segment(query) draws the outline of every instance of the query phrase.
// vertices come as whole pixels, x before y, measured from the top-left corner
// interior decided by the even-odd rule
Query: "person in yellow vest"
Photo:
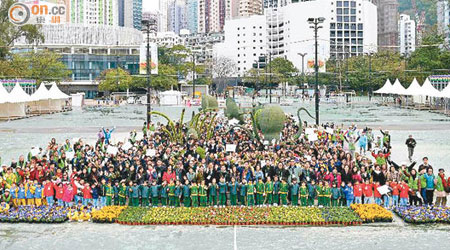
[[[35,204],[37,206],[42,206],[43,190],[43,188],[41,184],[36,181],[35,182],[35,190],[34,194]]]
[[[26,196],[26,204],[29,205],[34,205],[35,198],[34,200],[34,198],[35,186],[34,186],[32,181],[30,180],[25,184]]]
[[[12,197],[12,202],[14,207],[17,207],[18,205],[18,200],[17,196],[18,192],[18,188],[15,183],[12,183],[10,190],[10,193]]]
[[[8,211],[10,207],[8,203],[5,202],[7,201],[2,201],[0,205],[0,213],[7,212],[8,212]]]

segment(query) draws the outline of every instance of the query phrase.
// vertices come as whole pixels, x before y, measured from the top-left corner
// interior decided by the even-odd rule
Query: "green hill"
[[[436,6],[437,0],[415,0],[417,8],[417,12],[418,12],[420,16],[423,11],[425,14],[425,24],[428,26],[432,26],[436,24]],[[399,4],[399,13],[400,13],[408,14],[414,17],[416,13],[415,12],[412,4],[412,0],[398,0]]]

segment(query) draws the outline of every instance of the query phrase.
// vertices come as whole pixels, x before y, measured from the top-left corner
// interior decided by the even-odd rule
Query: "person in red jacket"
[[[400,183],[400,206],[406,206],[408,205],[409,191],[409,187],[405,181],[402,181],[401,185]]]
[[[400,184],[398,184],[395,180],[390,183],[390,187],[392,188],[392,200],[391,204],[395,207],[396,206],[398,206],[400,188]]]
[[[359,181],[356,181],[354,187],[354,203],[357,204],[361,204],[362,202],[363,188],[363,184],[360,184]]]
[[[167,181],[165,182],[170,183],[171,180],[175,181],[176,180],[176,176],[175,172],[172,171],[172,167],[169,166],[166,172],[164,172],[163,177],[163,181]]]
[[[373,184],[374,192],[375,203],[381,206],[381,201],[382,203],[381,199],[382,195],[380,193],[378,189],[380,186],[379,182],[376,182]]]
[[[55,190],[55,197],[59,206],[63,206],[63,202],[62,198],[63,200],[64,191],[62,183],[61,182],[59,183],[58,184],[54,186]]]
[[[85,183],[84,186],[83,190],[82,188],[83,198],[83,205],[86,206],[90,203],[92,204],[92,189],[88,183]]]
[[[47,180],[44,185],[44,195],[46,199],[48,207],[49,206],[53,206],[54,202],[54,195],[55,193],[54,188],[54,184],[51,180]]]
[[[370,183],[369,179],[366,179],[363,189],[364,199],[364,204],[372,204],[374,202],[373,199],[373,184]]]

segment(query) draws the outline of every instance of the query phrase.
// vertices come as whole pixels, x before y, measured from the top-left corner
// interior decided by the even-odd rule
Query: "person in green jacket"
[[[166,180],[165,182],[164,180],[160,189],[160,194],[161,204],[163,207],[167,206],[168,202],[168,188]]]
[[[208,189],[206,185],[204,180],[202,180],[201,185],[199,187],[199,198],[200,206],[202,207],[206,207],[207,203],[207,191]]]
[[[189,180],[185,180],[185,185],[183,185],[183,203],[184,207],[190,207],[191,203],[191,195],[189,183]]]
[[[190,192],[192,207],[198,207],[198,203],[199,189],[196,182],[194,181],[193,181],[191,186],[190,187]]]
[[[152,206],[154,207],[158,207],[159,203],[159,190],[160,186],[158,185],[157,184],[157,180],[155,179],[153,179],[152,184],[150,188],[151,195],[152,199],[151,197]]]
[[[247,186],[246,184],[247,196],[247,206],[254,206],[255,203],[254,198],[255,187],[252,182],[253,181],[249,180]]]
[[[227,189],[228,186],[226,182],[224,177],[221,177],[219,183],[218,182],[219,196],[219,205],[222,206],[226,206],[227,201],[226,197]]]
[[[114,194],[114,190],[112,186],[111,185],[111,180],[109,180],[105,187],[106,193],[106,205],[109,206],[113,205],[112,201]]]
[[[256,192],[256,205],[259,206],[263,205],[264,201],[265,188],[264,181],[263,183],[262,178],[260,178],[259,180],[258,178],[256,185],[255,184]]]
[[[340,193],[340,188],[338,187],[336,182],[333,182],[331,190],[331,202],[333,207],[337,207],[339,205]]]
[[[291,203],[292,206],[298,206],[298,200],[299,190],[299,186],[296,178],[292,178],[292,184],[290,185]]]
[[[324,181],[324,186],[322,191],[323,199],[322,197],[323,204],[325,207],[329,207],[331,202],[330,203],[331,197],[331,188],[329,187],[329,183],[326,181]]]
[[[127,188],[125,182],[125,180],[123,180],[122,179],[120,188],[118,190],[119,205],[122,206],[124,206],[126,204]]]
[[[277,175],[274,176],[273,194],[272,204],[276,204],[276,205],[280,204],[279,194],[280,188],[280,182]]]
[[[289,185],[287,184],[285,179],[283,177],[281,180],[279,195],[280,193],[280,204],[286,206],[288,202],[287,201],[287,197],[289,189]]]
[[[245,178],[240,185],[240,190],[239,201],[240,205],[244,205],[248,204],[246,202],[246,197],[247,191],[246,189],[247,187]]]
[[[265,184],[265,191],[266,197],[265,204],[270,205],[274,204],[273,203],[273,197],[274,185],[269,175]]]
[[[238,186],[239,186],[236,182],[235,178],[233,177],[232,176],[231,183],[228,184],[228,188],[230,195],[230,205],[232,206],[236,206],[237,204],[237,196]]]
[[[408,179],[408,185],[411,190],[409,199],[410,201],[410,205],[414,205],[415,206],[419,205],[421,206],[422,205],[422,201],[417,194],[419,193],[419,178],[415,169],[412,169],[409,174]]]
[[[150,189],[148,185],[148,181],[144,181],[143,185],[140,186],[141,199],[141,203],[142,207],[148,207],[149,205],[149,203]]]
[[[324,204],[323,197],[324,199],[323,191],[324,187],[322,183],[322,182],[319,181],[318,184],[317,189],[316,187],[317,193],[318,206],[324,206]]]
[[[129,182],[133,184],[128,188],[129,206],[138,207],[139,205],[139,201],[140,191],[139,187],[136,182],[132,183],[133,182]]]
[[[119,192],[120,188],[119,183],[120,182],[116,181],[114,186],[113,187],[114,196],[113,196],[114,201],[114,205],[118,205],[120,204],[119,201],[120,200],[119,196]]]
[[[168,194],[169,198],[169,206],[171,207],[175,207],[175,191],[176,187],[174,183],[173,179],[171,179],[168,186],[167,187]]]
[[[180,207],[180,202],[182,194],[182,188],[181,183],[178,179],[176,182],[175,190],[174,195],[175,193],[175,205],[173,206],[177,207]]]
[[[209,200],[211,206],[213,206],[217,205],[217,192],[218,186],[214,177],[212,180],[212,183],[210,183],[208,188]]]
[[[300,198],[301,206],[305,207],[308,206],[308,189],[306,185],[306,182],[302,182],[300,189]]]
[[[314,206],[315,204],[315,200],[317,196],[317,188],[313,179],[308,185],[308,202],[309,206]]]
[[[436,183],[435,187],[436,191],[436,198],[435,205],[438,206],[446,206],[447,200],[445,188],[444,184],[443,179],[445,180],[444,168],[443,170],[442,167],[439,171],[438,175],[435,177]]]

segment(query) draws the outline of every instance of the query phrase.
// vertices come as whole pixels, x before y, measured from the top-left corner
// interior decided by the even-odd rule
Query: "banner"
[[[154,75],[158,74],[158,60],[157,45],[154,43],[150,43],[150,60],[151,74],[155,74]],[[147,73],[147,66],[146,62],[147,58],[147,47],[146,43],[142,43],[140,47],[139,68],[139,74],[146,75]]]

